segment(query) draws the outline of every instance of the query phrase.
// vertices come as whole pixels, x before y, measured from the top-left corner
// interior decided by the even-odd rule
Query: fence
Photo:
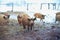
[[[60,3],[40,3],[38,4],[38,3],[26,3],[26,4],[22,4],[22,5],[18,6],[19,5],[13,4],[13,3],[8,3],[8,4],[0,4],[0,6],[5,5],[9,7],[9,5],[12,11],[12,13],[14,11],[14,7],[17,6],[18,9],[21,8],[20,10],[22,10],[22,8],[25,8],[25,10],[29,11],[29,10],[44,10],[44,9],[48,9],[48,10],[51,9],[51,10],[60,10]],[[1,7],[0,7],[0,10],[2,10]],[[5,8],[3,7],[3,8]],[[18,7],[20,7],[18,8]],[[8,9],[8,8],[7,8]],[[24,10],[24,9],[23,10]]]

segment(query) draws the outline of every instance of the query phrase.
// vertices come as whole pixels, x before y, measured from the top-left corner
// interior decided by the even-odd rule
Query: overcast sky
[[[48,2],[55,3],[60,3],[60,0],[0,0],[0,3],[4,4],[7,3],[11,3],[12,2],[16,4],[21,4],[19,5],[26,3],[48,3],[46,2],[50,3]]]

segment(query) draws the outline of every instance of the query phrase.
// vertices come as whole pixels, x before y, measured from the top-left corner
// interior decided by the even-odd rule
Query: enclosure
[[[60,0],[0,0],[0,40],[60,40]],[[21,16],[22,14],[25,14],[28,15],[30,18],[32,18],[32,19],[31,19],[32,21],[30,22],[30,20],[28,20],[29,21],[25,20],[27,18],[25,15],[24,20],[22,16],[22,20],[25,22],[25,21],[27,21],[26,23],[23,24],[26,24],[28,22],[28,24],[27,25],[30,25],[26,27],[28,27],[32,25],[30,23],[33,23],[34,25],[32,26],[33,27],[33,29],[29,31],[28,30],[23,29],[24,25],[19,24],[20,19],[18,22],[18,16]],[[38,18],[38,16],[37,16],[35,21],[33,21],[33,18],[35,18],[35,16],[34,15],[35,13],[38,13],[41,14],[41,15],[39,15],[40,18]],[[42,17],[45,17],[41,19],[41,15],[44,15],[44,16],[42,16]],[[19,19],[21,18],[21,17],[19,17]],[[10,16],[9,15],[10,15]],[[9,17],[8,16],[9,16]],[[24,21],[25,20],[25,21]],[[26,26],[26,25],[25,26]]]

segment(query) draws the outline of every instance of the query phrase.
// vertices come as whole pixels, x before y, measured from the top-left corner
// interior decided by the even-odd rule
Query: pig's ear
[[[32,20],[36,20],[36,16],[35,18]]]
[[[8,15],[8,19],[10,16],[11,15]]]
[[[4,16],[3,17],[4,19],[8,19]]]
[[[29,21],[32,19],[28,18],[28,22]]]
[[[22,17],[18,15],[17,17],[19,18],[23,18]]]
[[[42,15],[42,17],[45,17],[47,15]]]

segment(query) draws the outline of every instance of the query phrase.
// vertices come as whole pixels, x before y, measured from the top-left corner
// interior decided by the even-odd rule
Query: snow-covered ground
[[[43,19],[44,22],[49,23],[54,23],[56,18],[56,14],[54,14],[60,11],[56,11],[52,10],[53,11],[49,10],[51,11],[45,10],[47,11],[43,10],[38,13],[40,13],[44,14],[45,16],[46,14],[45,19]],[[26,12],[31,18],[34,18],[34,13],[36,12],[28,12],[30,11]],[[15,19],[17,19],[17,15],[13,13],[11,14],[9,15],[11,15],[10,18]],[[39,22],[40,20],[38,17],[36,21]]]

